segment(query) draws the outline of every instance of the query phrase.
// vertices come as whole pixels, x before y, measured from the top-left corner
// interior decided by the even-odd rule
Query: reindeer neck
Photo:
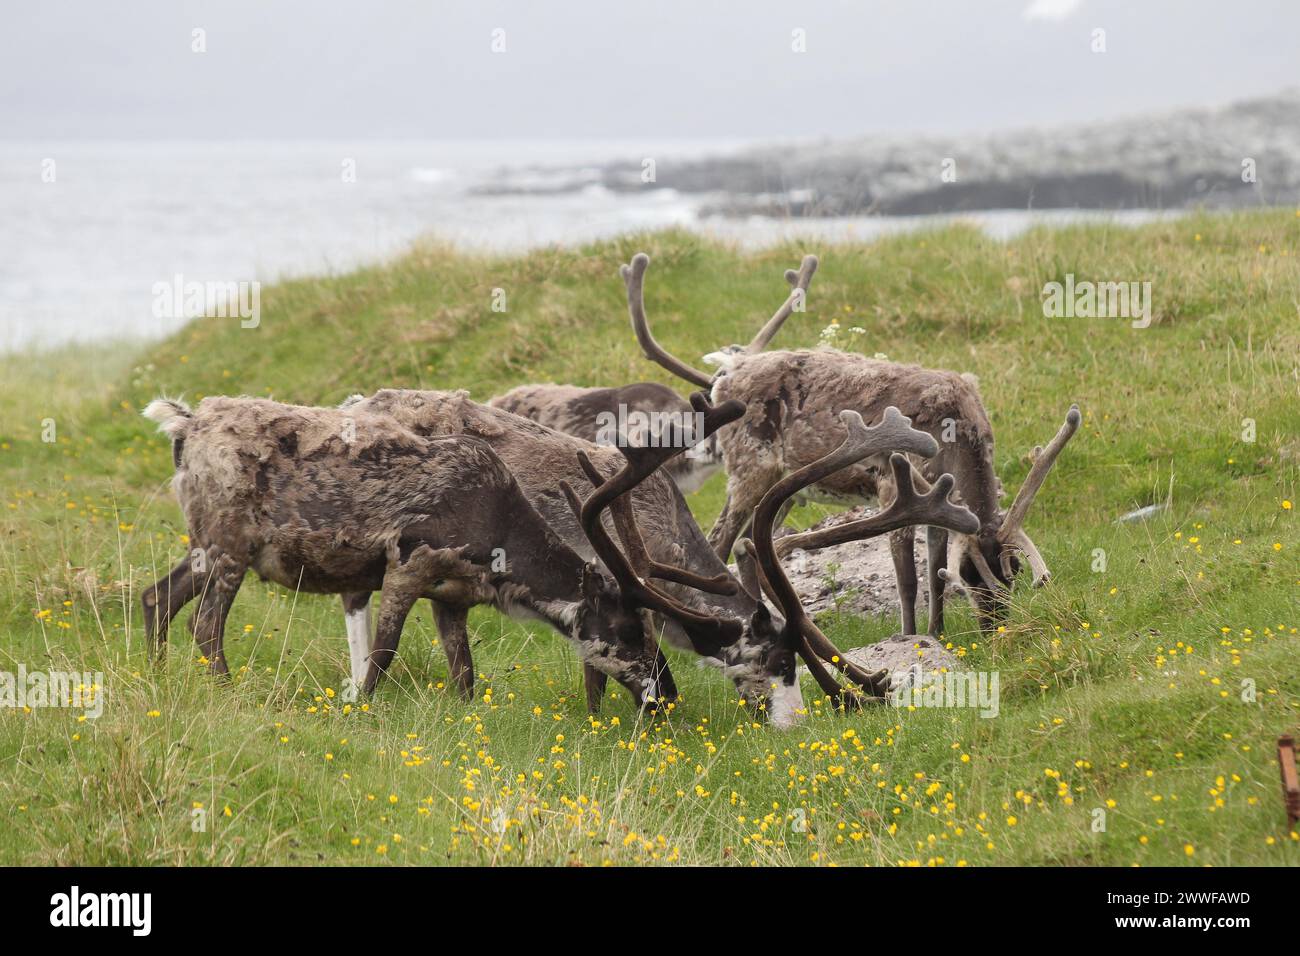
[[[583,559],[554,534],[535,513],[514,517],[504,548],[507,565],[506,578],[519,590],[517,601],[561,631],[568,632],[573,611],[581,599],[580,589],[584,565]]]

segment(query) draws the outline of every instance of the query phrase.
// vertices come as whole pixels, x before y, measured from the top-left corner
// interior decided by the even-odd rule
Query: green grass
[[[647,305],[660,340],[685,358],[749,336],[785,293],[781,275],[805,250],[794,245],[751,255],[676,232],[505,259],[473,257],[428,245],[387,266],[265,290],[260,328],[205,318],[160,345],[0,357],[0,667],[104,672],[104,716],[86,721],[67,709],[0,709],[0,863],[641,863],[1300,864],[1300,841],[1285,828],[1273,742],[1299,724],[1300,536],[1296,532],[1300,444],[1300,216],[1290,210],[1156,223],[1133,231],[1099,226],[1033,232],[1004,245],[963,227],[823,250],[807,313],[791,318],[775,346],[811,346],[831,319],[867,330],[849,345],[900,360],[976,372],[998,436],[997,470],[1012,491],[1028,470],[1027,449],[1051,436],[1074,400],[1086,421],[1039,496],[1028,525],[1056,574],[1051,587],[1018,596],[1004,633],[980,636],[963,608],[946,636],[971,668],[1000,672],[1001,715],[983,720],[971,711],[880,708],[845,716],[820,705],[799,730],[778,733],[749,721],[723,678],[672,655],[683,698],[667,718],[647,726],[620,692],[594,721],[585,714],[577,662],[561,637],[478,610],[472,618],[479,698],[465,706],[450,692],[427,605],[411,617],[393,674],[367,706],[343,706],[347,650],[338,602],[246,581],[226,630],[233,685],[213,683],[179,619],[165,665],[154,668],[145,656],[136,594],[185,553],[184,526],[169,490],[170,449],[137,412],[155,394],[251,394],[316,404],[384,386],[465,387],[483,399],[516,383],[551,380],[593,385],[667,376],[637,354],[615,268],[641,248],[652,254]],[[1156,320],[1145,330],[1118,319],[1044,319],[1038,304],[1042,284],[1072,272],[1079,278],[1152,280]],[[890,635],[896,621],[831,616],[824,624],[842,647]],[[706,528],[722,503],[718,478],[690,502]],[[1146,523],[1115,524],[1126,510],[1167,500],[1171,507]],[[506,290],[508,312],[491,311],[493,288]],[[43,420],[53,419],[57,441],[42,442]],[[1255,421],[1255,441],[1243,441],[1243,419]]]

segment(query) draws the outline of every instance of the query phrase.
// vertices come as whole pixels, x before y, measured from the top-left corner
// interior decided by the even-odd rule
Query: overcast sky
[[[181,139],[778,138],[911,131],[952,132],[1080,121],[1167,107],[1214,104],[1300,85],[1300,3],[1295,0],[858,0],[359,0],[343,3],[315,0],[20,0],[6,4],[0,44],[0,139]],[[206,31],[206,53],[191,52],[193,29]],[[1105,54],[1090,50],[1095,28],[1105,29]],[[492,52],[496,29],[504,30],[505,53]],[[804,30],[806,52],[796,54],[794,30]]]

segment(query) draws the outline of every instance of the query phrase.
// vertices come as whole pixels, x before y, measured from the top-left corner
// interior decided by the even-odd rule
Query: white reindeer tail
[[[159,430],[170,437],[175,442],[182,438],[193,416],[191,409],[182,400],[160,397],[149,403],[141,414],[159,424]]]

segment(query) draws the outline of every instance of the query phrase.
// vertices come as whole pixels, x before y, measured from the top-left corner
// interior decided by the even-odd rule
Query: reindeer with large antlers
[[[709,536],[718,555],[726,557],[760,502],[784,477],[825,454],[835,438],[834,416],[842,409],[858,410],[867,421],[879,418],[886,406],[896,406],[920,428],[939,440],[939,452],[923,464],[915,480],[923,487],[952,472],[958,494],[979,520],[978,530],[953,533],[936,526],[927,527],[929,634],[942,632],[945,583],[969,596],[982,626],[991,626],[1002,614],[1023,554],[1037,587],[1050,578],[1046,563],[1023,527],[1028,510],[1057,457],[1079,426],[1080,414],[1072,405],[1063,426],[1045,451],[1035,451],[1033,466],[1011,508],[1003,513],[999,504],[1001,486],[993,467],[994,440],[988,417],[974,381],[967,376],[869,358],[836,350],[762,351],[805,293],[818,262],[807,256],[799,273],[787,275],[796,289],[748,347],[733,346],[713,354],[722,367],[709,376],[674,357],[652,337],[645,311],[643,285],[649,258],[640,253],[622,270],[634,332],[646,356],[674,374],[709,390],[714,401],[740,400],[746,407],[745,417],[719,434],[728,481],[726,504]],[[889,500],[899,494],[885,456],[877,455],[819,478],[810,488],[810,496],[838,502]],[[914,633],[917,580],[913,553],[914,527],[896,528],[889,538],[901,605],[903,633]]]

